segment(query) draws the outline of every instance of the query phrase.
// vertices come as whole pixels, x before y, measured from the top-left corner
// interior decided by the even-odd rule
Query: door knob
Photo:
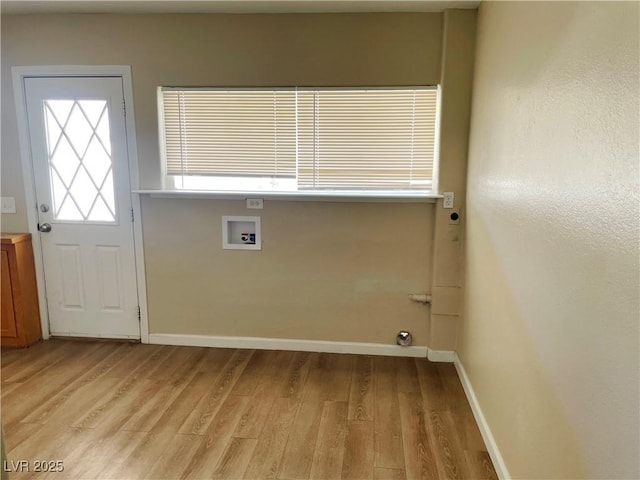
[[[48,223],[41,223],[43,224],[38,224],[38,230],[41,232],[46,233],[51,231],[52,229],[51,225]]]

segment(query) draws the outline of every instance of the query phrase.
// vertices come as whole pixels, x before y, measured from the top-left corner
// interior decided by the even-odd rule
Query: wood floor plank
[[[454,365],[450,363],[439,362],[435,364],[435,368],[441,380],[445,393],[445,397],[448,401],[449,410],[453,410],[457,408],[461,405],[468,405],[464,391]]]
[[[179,381],[184,374],[186,368],[189,372],[195,370],[196,366],[203,360],[207,349],[203,347],[199,347],[193,348],[181,346],[175,346],[163,361],[159,362],[156,367],[149,371],[146,378],[159,383],[171,384],[176,381]]]
[[[179,431],[196,406],[219,378],[219,373],[210,373],[216,370],[212,368],[205,372],[198,372],[185,388],[171,404],[167,405],[163,413],[155,424],[142,440],[135,447],[128,457],[124,457],[105,467],[97,478],[103,479],[136,478],[143,478],[167,449],[171,446]]]
[[[287,398],[277,398],[274,403],[269,413],[266,424],[260,435],[251,459],[244,473],[244,478],[248,480],[258,479],[271,480],[276,479],[288,439],[298,408],[298,403],[294,400]]]
[[[115,424],[121,422],[124,416],[129,417],[134,411],[130,406],[138,404],[137,399],[147,397],[154,389],[154,383],[146,379],[146,374],[159,361],[168,354],[168,350],[155,349],[149,350],[150,356],[138,362],[136,367],[129,369],[129,374],[123,377],[110,393],[88,413],[77,421],[73,426],[84,428],[94,428],[101,423],[111,422]],[[119,376],[109,375],[106,378],[119,378]]]
[[[285,383],[285,378],[283,378],[283,372],[287,371],[293,360],[296,352],[288,351],[269,351],[269,355],[266,367],[262,372],[264,378],[269,378],[278,382],[277,392],[280,394],[282,388]]]
[[[71,350],[70,348],[68,357],[54,364],[46,370],[39,372],[31,378],[40,382],[65,385],[73,381],[84,373],[87,365],[91,365],[110,355],[115,350],[121,350],[124,346],[106,342],[78,342]]]
[[[348,419],[351,421],[364,421],[373,420],[374,416],[373,408],[375,387],[373,369],[373,357],[369,356],[356,356],[350,389]]]
[[[138,479],[142,479],[151,469],[156,462],[167,448],[172,445],[176,437],[176,433],[169,431],[162,431],[158,432],[127,432],[133,435],[138,440],[131,443],[131,450],[129,454],[114,458],[107,464],[102,464],[102,469],[97,476],[98,479],[104,480],[125,479],[129,480]]]
[[[10,409],[4,409],[2,417],[3,423],[8,430],[14,422],[25,421],[28,423],[45,423],[46,417],[36,417],[31,414],[40,407],[44,402],[58,394],[62,388],[59,385],[34,381],[21,384],[21,388],[12,392],[2,399],[3,404],[8,405],[15,405]]]
[[[145,479],[155,479],[180,478],[182,474],[188,467],[203,441],[203,437],[195,435],[184,435],[178,434],[166,449],[162,453],[158,459],[151,468]]]
[[[121,343],[103,342],[65,342],[58,340],[52,340],[56,343],[62,344],[62,349],[65,353],[65,357],[53,364],[45,371],[36,375],[41,381],[62,384],[66,384],[74,380],[79,376],[86,371],[86,365],[98,361],[116,351],[122,351],[127,346]]]
[[[470,472],[470,478],[481,480],[498,480],[498,478],[489,455],[486,451],[465,451],[465,456]]]
[[[345,354],[325,354],[320,357],[319,368],[323,368],[326,373],[326,394],[325,399],[331,401],[348,402],[350,394],[350,390],[352,374],[354,362],[354,356]]]
[[[164,408],[176,399],[197,374],[196,368],[205,353],[202,349],[194,350],[190,356],[182,347],[169,358],[172,368],[166,368],[165,373],[155,372],[146,379],[152,381],[155,386],[153,394],[145,399],[122,427],[124,430],[137,431],[150,431],[164,413]]]
[[[204,357],[199,363],[197,368],[198,372],[207,373],[220,373],[236,351],[235,349],[219,348],[207,348]]]
[[[453,365],[438,365],[437,369],[444,388],[444,394],[447,399],[448,409],[456,417],[456,429],[465,450],[479,451],[486,450],[482,437],[463,389],[461,382]]]
[[[250,359],[236,381],[229,395],[246,396],[252,396],[261,381],[264,374],[273,358],[273,353],[269,351],[261,351],[259,350],[254,352]]]
[[[376,468],[374,470],[374,480],[406,480],[405,470],[396,469]]]
[[[461,408],[451,412],[456,418],[456,428],[461,439],[462,445],[465,450],[476,451],[481,451],[486,450],[485,444],[472,412],[469,407],[468,409]]]
[[[427,425],[435,444],[434,451],[438,467],[441,475],[451,479],[458,479],[471,478],[463,448],[453,425],[451,421],[450,412],[446,411],[431,411],[428,416]]]
[[[3,369],[8,368],[12,364],[16,362],[24,361],[24,356],[19,353],[20,349],[4,347],[4,346],[0,348],[0,363]],[[49,342],[38,342],[30,347],[30,351],[36,351],[42,348],[42,345]]]
[[[310,362],[310,366],[302,394],[302,399],[287,443],[278,477],[284,479],[308,478],[313,460],[313,455],[318,433],[324,402],[327,396],[327,386],[328,372],[319,366],[320,355],[313,355]]]
[[[11,394],[17,390],[19,396],[19,389],[25,384],[22,382],[14,382],[12,383],[2,383],[0,386],[0,398],[4,401]]]
[[[137,370],[142,362],[147,365],[146,371],[150,370],[170,354],[172,347],[164,348],[159,345],[143,344],[122,344],[119,352],[118,359],[105,375],[106,376],[121,378],[125,378],[130,376],[132,370],[132,366]],[[149,365],[148,359],[152,356],[155,362]]]
[[[47,423],[51,422],[66,426],[71,426],[77,423],[93,409],[116,388],[119,380],[116,378],[99,378],[94,381],[81,387],[69,396],[66,404],[73,405],[73,408],[60,408],[52,411],[49,416],[45,419]]]
[[[415,364],[419,379],[421,395],[427,411],[439,410],[445,410],[449,408],[449,401],[446,396],[447,392],[443,384],[435,363],[423,358],[415,358]]]
[[[257,376],[258,384],[252,394],[248,406],[239,423],[233,436],[239,438],[258,438],[266,423],[270,411],[275,401],[282,389],[285,379],[281,373],[286,370],[293,356],[290,352],[269,352],[269,360]]]
[[[403,447],[405,459],[405,471],[408,479],[415,479],[448,478],[440,477],[436,464],[436,458],[432,449],[432,445],[427,433],[425,413],[420,395],[409,393],[399,393],[400,414],[403,436]]]
[[[127,422],[136,411],[136,407],[144,402],[147,398],[151,398],[158,388],[155,383],[143,378],[135,381],[128,385],[114,388],[116,395],[112,396],[109,395],[105,396],[106,400],[101,402],[98,406],[90,411],[73,425],[85,428],[101,428],[109,432],[122,429]]]
[[[231,438],[230,442],[212,475],[212,479],[237,479],[242,478],[243,473],[247,467],[257,443],[257,439]]]
[[[210,390],[212,385],[217,381],[219,374],[208,372],[197,372],[184,389],[172,402],[166,405],[161,415],[153,425],[149,431],[154,433],[167,432],[177,433],[182,428],[189,417],[196,407]]]
[[[306,352],[296,352],[284,376],[286,378],[284,386],[282,388],[281,396],[285,397],[298,399],[301,397],[303,388],[308,374],[311,363],[317,359],[317,354]]]
[[[232,435],[248,403],[249,397],[243,396],[229,396],[218,410],[212,422],[207,430],[202,442],[195,454],[191,463],[183,473],[184,478],[193,479],[199,479],[207,477],[215,470],[227,447],[232,438]]]
[[[239,421],[233,436],[237,438],[252,438],[257,439],[265,425],[267,418],[276,398],[273,387],[268,380],[262,379],[254,393],[251,397],[245,412]]]
[[[36,435],[37,432],[42,428],[42,424],[17,422],[8,427],[4,422],[2,426],[4,437],[6,452],[9,452],[25,441]],[[3,418],[7,410],[6,407],[3,412]]]
[[[138,396],[141,402],[133,401],[138,407],[132,410],[120,428],[129,431],[149,432],[158,422],[165,413],[165,407],[173,402],[187,386],[194,377],[196,372],[191,372],[191,374],[184,377],[183,381],[174,385],[164,385],[160,386],[155,382],[146,379],[142,382],[148,382],[148,390],[150,395],[143,394]]]
[[[238,350],[231,357],[219,375],[217,380],[209,392],[196,407],[191,414],[180,430],[180,434],[186,434],[203,435],[211,424],[215,417],[219,409],[229,394],[254,352],[253,350]]]
[[[301,402],[293,425],[288,440],[283,457],[281,468],[278,474],[278,478],[285,479],[289,479],[308,478],[313,460],[314,450],[317,438],[323,406],[323,402],[314,398]]]
[[[378,357],[375,361],[375,373],[376,377],[375,396],[374,430],[375,439],[374,443],[375,459],[374,466],[383,468],[405,469],[405,458],[403,450],[403,440],[396,380],[397,374],[394,358]]]
[[[219,374],[198,372],[184,390],[171,404],[167,405],[162,415],[151,429],[134,447],[130,454],[117,459],[105,466],[98,476],[99,479],[142,478],[146,475],[166,449],[170,447],[185,421],[196,405],[209,389],[218,377]]]
[[[346,402],[326,401],[324,405],[321,417],[317,441],[315,447],[311,470],[309,478],[321,480],[336,479],[340,479],[341,477],[344,455],[344,447],[346,438],[347,428],[348,404]]]
[[[374,462],[374,424],[372,421],[360,422],[352,421],[348,423],[343,464],[342,469],[342,479],[347,480],[356,480],[369,479],[373,478]]]
[[[49,415],[54,411],[64,405],[67,400],[81,387],[94,381],[102,376],[111,369],[118,360],[119,348],[115,348],[108,354],[99,361],[91,365],[89,369],[84,371],[80,376],[60,389],[54,394],[50,396],[24,418],[23,421],[29,423],[39,423],[44,422]]]
[[[420,393],[421,390],[418,373],[416,367],[415,359],[408,357],[395,357],[393,360],[398,392],[409,393]]]
[[[35,361],[30,362],[26,362],[21,359],[15,362],[9,363],[3,370],[2,383],[22,382],[41,371],[50,368],[58,362],[70,355],[69,350],[64,348],[61,344],[55,343],[49,348],[41,348],[40,355],[37,356]]]
[[[98,477],[99,479],[143,478],[167,449],[170,448],[179,431],[202,398],[210,391],[211,387],[219,377],[218,373],[210,373],[217,369],[209,369],[205,372],[197,372],[190,382],[171,404],[167,405],[163,413],[143,439],[135,447],[128,457],[124,457],[105,467]]]
[[[88,430],[64,427],[54,424],[46,424],[40,426],[30,437],[11,450],[7,452],[7,458],[9,461],[28,460],[31,464],[34,460],[41,459],[46,459],[63,460],[66,466],[73,450],[75,449],[75,440],[82,442],[90,438],[91,434]],[[14,477],[16,478],[32,478],[38,472],[30,471]]]
[[[91,435],[92,429],[76,429],[84,435],[83,442],[72,442],[83,447],[75,456],[73,452],[65,454],[61,453],[49,458],[65,458],[65,469],[71,478],[79,479],[93,479],[97,478],[104,466],[120,458],[128,456],[135,447],[144,437],[144,433],[136,432],[116,431],[111,434]],[[51,478],[59,478],[53,472]]]

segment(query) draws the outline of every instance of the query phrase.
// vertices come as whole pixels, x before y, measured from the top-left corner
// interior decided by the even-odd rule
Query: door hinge
[[[141,310],[140,306],[137,306],[137,318],[140,323],[141,320]]]
[[[134,210],[132,207],[130,211],[131,215],[131,221],[134,222]]]
[[[126,103],[124,98],[123,97],[122,103],[123,109],[123,113],[126,118]]]

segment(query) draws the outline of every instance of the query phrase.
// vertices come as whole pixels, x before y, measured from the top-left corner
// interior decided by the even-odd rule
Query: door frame
[[[35,184],[26,110],[26,101],[25,78],[36,77],[117,77],[122,79],[124,98],[125,118],[131,199],[134,217],[133,226],[135,261],[138,301],[140,308],[140,339],[142,343],[149,343],[148,315],[143,243],[142,223],[140,195],[133,192],[139,189],[139,178],[131,67],[122,65],[75,65],[57,66],[22,66],[12,67],[12,74],[18,131],[29,231],[32,235],[42,332],[43,338],[48,340],[50,333],[48,309],[44,279],[44,267],[40,237],[37,227],[38,222]]]

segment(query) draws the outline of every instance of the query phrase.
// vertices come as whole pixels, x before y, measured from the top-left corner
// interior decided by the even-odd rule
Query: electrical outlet
[[[15,198],[13,197],[1,197],[0,206],[0,213],[7,214],[15,214],[16,212]]]
[[[443,208],[447,209],[451,209],[454,208],[454,192],[444,192],[443,195]]]
[[[263,199],[246,198],[246,207],[249,209],[263,209]]]

